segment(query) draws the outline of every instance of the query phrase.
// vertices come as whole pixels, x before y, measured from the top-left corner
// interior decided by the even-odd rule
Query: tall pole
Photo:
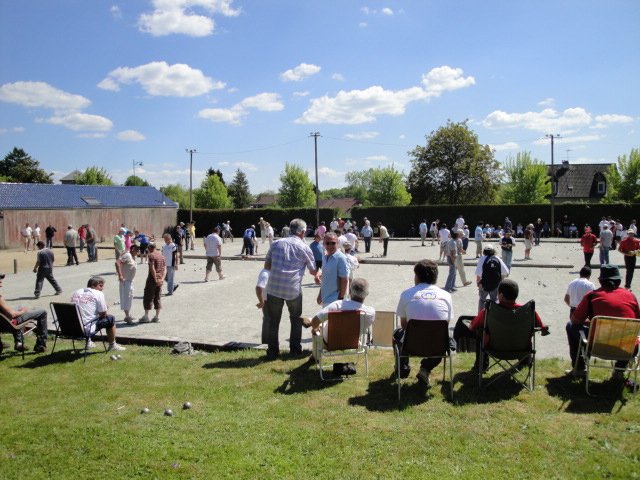
[[[192,176],[192,166],[193,154],[198,152],[194,149],[185,149],[186,152],[189,153],[190,157],[190,172],[189,195],[189,203],[190,215],[189,219],[190,223],[193,223],[193,199]]]
[[[319,135],[320,137],[320,132],[313,132],[309,135],[314,137],[315,164],[315,182],[316,204],[316,230],[319,226],[320,221],[319,206],[319,195],[318,170],[318,153],[317,140]]]
[[[135,169],[136,165],[141,166],[143,166],[144,165],[142,161],[138,162],[137,162],[134,160],[132,160],[133,179],[134,183],[135,183],[136,178]]]
[[[550,199],[551,207],[551,225],[552,237],[555,232],[555,196],[557,192],[557,180],[556,173],[554,170],[554,138],[558,138],[561,136],[558,134],[547,134],[546,137],[550,139],[551,151],[551,168],[552,190]]]

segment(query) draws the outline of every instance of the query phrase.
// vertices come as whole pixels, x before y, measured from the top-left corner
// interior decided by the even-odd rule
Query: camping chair
[[[392,311],[376,311],[375,317],[375,321],[372,326],[369,345],[375,347],[393,347],[393,333],[397,327],[396,313]]]
[[[535,385],[535,333],[542,330],[535,327],[535,302],[532,300],[515,309],[507,309],[492,301],[487,302],[485,309],[485,315],[480,344],[479,373],[479,388],[483,387],[483,373],[489,372],[495,365],[501,367],[503,371],[497,374],[485,387],[508,375],[531,392]],[[518,375],[522,369],[527,370],[524,380],[519,380]],[[489,359],[487,368],[483,371],[485,356]],[[488,343],[484,345],[485,334],[489,337]]]
[[[8,317],[1,313],[0,314],[0,335],[2,334],[9,333],[13,334],[20,331],[23,333],[23,336],[28,334],[32,332],[37,326],[37,322],[34,320],[29,320],[20,324],[21,325],[15,325]],[[0,340],[0,354],[2,353],[4,346]],[[23,348],[22,354],[22,358],[25,359],[25,352]]]
[[[325,381],[324,374],[324,367],[323,362],[325,358],[332,358],[342,356],[364,355],[366,376],[368,377],[368,346],[366,342],[367,332],[361,333],[364,320],[364,313],[359,310],[352,311],[343,311],[329,312],[327,321],[323,328],[327,328],[327,341],[323,343],[323,348],[319,350],[318,354],[317,363],[321,380]]]
[[[590,368],[605,368],[613,371],[634,373],[634,393],[637,392],[637,378],[640,367],[640,359],[638,353],[638,337],[640,333],[640,320],[636,319],[601,316],[596,316],[592,319],[587,338],[586,332],[580,331],[581,339],[579,347],[578,358],[583,358],[586,368],[585,385],[586,393],[590,395],[589,388]],[[597,365],[595,358],[610,361],[609,365]],[[628,362],[626,367],[617,367],[615,362]]]
[[[75,346],[75,341],[80,340],[84,341],[84,361],[86,361],[88,351],[89,341],[96,332],[92,335],[90,332],[90,324],[97,322],[97,318],[85,326],[82,320],[81,314],[78,306],[74,303],[51,302],[50,307],[54,324],[56,328],[54,343],[51,354],[55,351],[56,343],[59,337],[72,340],[73,349],[78,351]],[[103,337],[102,342],[106,353],[107,348]]]
[[[400,374],[400,357],[440,358],[444,359],[443,380],[446,381],[447,361],[449,359],[449,371],[450,397],[453,401],[453,393],[454,381],[453,377],[452,352],[450,346],[448,321],[444,320],[408,320],[404,335],[404,340],[401,346],[394,344],[394,351],[396,368],[398,396],[398,401],[401,401],[401,392],[402,380]]]

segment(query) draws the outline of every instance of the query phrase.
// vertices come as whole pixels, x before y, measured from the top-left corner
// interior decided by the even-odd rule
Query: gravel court
[[[226,243],[223,248],[223,269],[226,279],[219,281],[214,270],[208,283],[203,282],[206,262],[202,245],[199,240],[194,251],[185,252],[185,262],[175,275],[180,286],[173,296],[162,296],[163,310],[158,324],[128,325],[122,321],[124,315],[118,305],[119,295],[112,250],[100,250],[100,260],[96,263],[83,263],[79,266],[56,266],[53,273],[65,292],[60,296],[54,296],[52,288],[46,281],[40,299],[32,298],[36,275],[30,271],[36,256],[12,251],[1,252],[4,265],[11,265],[10,256],[17,257],[23,270],[15,275],[7,271],[3,295],[10,305],[47,308],[50,301],[68,301],[73,290],[83,287],[91,275],[102,275],[106,280],[105,293],[110,311],[118,320],[118,337],[122,339],[140,339],[171,342],[184,340],[221,346],[237,343],[253,346],[260,346],[262,314],[256,307],[255,283],[264,259],[262,255],[253,259],[239,260],[240,242]],[[524,247],[521,240],[516,244],[511,276],[520,286],[519,301],[535,300],[537,310],[545,323],[550,326],[551,336],[537,338],[538,355],[542,358],[555,357],[569,359],[564,327],[568,319],[568,308],[563,301],[567,284],[576,277],[584,259],[576,239],[544,242],[532,250],[532,261],[523,261]],[[437,259],[439,251],[438,245],[421,247],[419,240],[398,239],[389,242],[388,258],[379,258],[381,245],[373,241],[371,254],[359,254],[362,262],[356,276],[367,278],[370,283],[370,293],[367,302],[378,310],[395,310],[400,293],[413,284],[412,263],[423,258]],[[458,291],[453,294],[455,316],[472,315],[477,312],[477,289],[474,284],[463,288],[457,278]],[[316,301],[318,288],[307,273],[303,282],[303,315],[313,315],[319,308]],[[138,264],[132,314],[136,319],[142,315],[142,295],[148,267]],[[280,326],[281,351],[288,351],[289,318],[285,307]],[[475,255],[466,255],[465,272],[469,280],[474,280]],[[438,286],[443,286],[448,270],[446,265],[440,265]],[[55,249],[57,265],[64,264],[67,258],[62,249]],[[308,331],[303,330],[303,347],[310,348],[311,339]],[[612,251],[611,258],[615,264],[623,264],[622,255]],[[597,285],[598,270],[594,269],[592,280]],[[468,250],[475,253],[475,246],[472,242]],[[261,255],[268,248],[260,244]],[[80,255],[81,261],[86,258],[86,253]]]

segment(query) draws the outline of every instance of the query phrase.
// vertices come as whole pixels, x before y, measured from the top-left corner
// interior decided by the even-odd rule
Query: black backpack
[[[481,279],[482,290],[488,292],[492,291],[497,288],[500,283],[502,278],[501,273],[501,267],[500,260],[493,255],[491,255],[484,260]]]

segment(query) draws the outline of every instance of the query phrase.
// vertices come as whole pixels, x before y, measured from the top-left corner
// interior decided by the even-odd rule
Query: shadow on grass
[[[351,397],[348,401],[349,405],[356,406],[362,406],[371,411],[380,412],[384,412],[406,408],[424,403],[434,397],[428,391],[430,388],[419,382],[410,383],[409,379],[404,381],[401,388],[401,399],[399,402],[397,396],[397,386],[394,374],[388,378],[370,382],[367,391],[364,395]],[[448,396],[448,382],[444,387]]]
[[[569,375],[564,375],[560,377],[548,378],[546,387],[549,395],[561,399],[563,402],[559,409],[569,413],[587,414],[598,413],[612,413],[616,404],[620,404],[616,412],[619,412],[626,403],[626,400],[623,395],[624,386],[622,382],[618,381],[610,380],[590,382],[590,389],[592,396],[587,395],[585,389],[585,379],[576,380]]]
[[[269,360],[264,356],[257,358],[244,358],[240,359],[226,360],[215,362],[207,363],[202,366],[202,368],[209,369],[228,369],[249,368],[258,366],[264,363],[268,363],[272,360]]]
[[[319,376],[318,372],[315,368],[315,360],[311,357],[306,361],[288,372],[289,376],[281,385],[274,390],[274,393],[279,393],[285,395],[290,395],[298,393],[303,393],[311,391],[319,391],[325,389],[343,381],[341,378],[333,378],[327,381],[322,381]]]
[[[33,369],[48,366],[53,364],[68,363],[79,361],[82,361],[84,357],[84,352],[71,349],[66,350],[57,350],[51,354],[38,355],[38,356],[27,361],[23,364],[18,366],[18,368],[26,368]],[[97,354],[105,355],[104,350],[98,350],[96,351],[90,351],[86,357],[90,357]]]
[[[454,377],[455,382],[454,387],[454,403],[458,405],[463,405],[471,403],[495,403],[505,401],[514,398],[526,389],[512,378],[506,376],[487,387],[479,388],[477,372],[471,370],[455,374]],[[483,385],[486,385],[502,373],[498,372],[490,376],[486,374],[483,378]],[[443,391],[443,395],[448,394],[448,383]]]

